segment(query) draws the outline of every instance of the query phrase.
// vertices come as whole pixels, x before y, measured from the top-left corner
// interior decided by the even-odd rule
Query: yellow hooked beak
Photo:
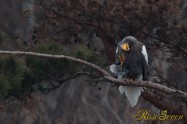
[[[125,56],[123,52],[120,56],[119,54],[120,65],[122,66],[125,60]]]
[[[125,43],[121,45],[121,48],[126,51],[129,51],[130,50],[129,47],[128,43]]]

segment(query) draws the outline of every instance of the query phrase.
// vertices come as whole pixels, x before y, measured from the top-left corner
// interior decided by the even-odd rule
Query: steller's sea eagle
[[[145,45],[132,36],[128,36],[123,39],[123,40],[119,42],[116,49],[115,64],[111,65],[110,67],[110,71],[119,79],[127,79],[137,81],[143,80],[147,80],[148,70],[148,57]],[[134,107],[137,103],[139,96],[140,96],[143,89],[142,87],[128,86],[119,86],[119,90],[121,94],[125,93],[129,101],[131,106]]]

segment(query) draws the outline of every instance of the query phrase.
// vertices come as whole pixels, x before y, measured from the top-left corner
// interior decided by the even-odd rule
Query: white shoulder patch
[[[146,48],[143,44],[142,49],[142,51],[141,51],[148,65],[148,57],[146,49]]]
[[[116,52],[117,54],[118,51],[118,47],[117,45]]]

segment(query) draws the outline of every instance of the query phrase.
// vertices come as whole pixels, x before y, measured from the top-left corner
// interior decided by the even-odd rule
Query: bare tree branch
[[[168,94],[172,94],[172,95],[176,94],[177,97],[181,97],[182,98],[187,99],[187,93],[180,90],[170,88],[166,86],[159,84],[149,81],[132,81],[132,82],[128,80],[121,80],[114,78],[110,76],[104,76],[104,78],[106,78],[108,80],[120,85],[128,86],[130,85],[142,87],[146,87],[152,89],[158,90]]]
[[[168,94],[175,95],[175,96],[183,99],[187,99],[187,93],[177,89],[173,89],[166,86],[151,82],[152,81],[131,81],[133,82],[126,80],[122,80],[114,78],[106,71],[100,67],[92,63],[79,59],[69,56],[62,55],[58,55],[46,54],[30,52],[16,51],[0,51],[0,55],[1,54],[18,55],[31,56],[41,57],[57,59],[64,59],[72,61],[89,66],[101,73],[103,75],[101,75],[102,77],[110,82],[112,82],[119,85],[129,86],[129,85],[141,87],[146,87],[148,88],[157,90]]]

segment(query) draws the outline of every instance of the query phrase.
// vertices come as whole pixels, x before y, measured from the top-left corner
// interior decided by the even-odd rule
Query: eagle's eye
[[[121,45],[121,48],[125,51],[129,51],[130,49],[129,48],[129,44],[127,43],[125,43]]]
[[[125,56],[123,52],[120,56],[119,54],[120,65],[122,66],[125,60]]]

